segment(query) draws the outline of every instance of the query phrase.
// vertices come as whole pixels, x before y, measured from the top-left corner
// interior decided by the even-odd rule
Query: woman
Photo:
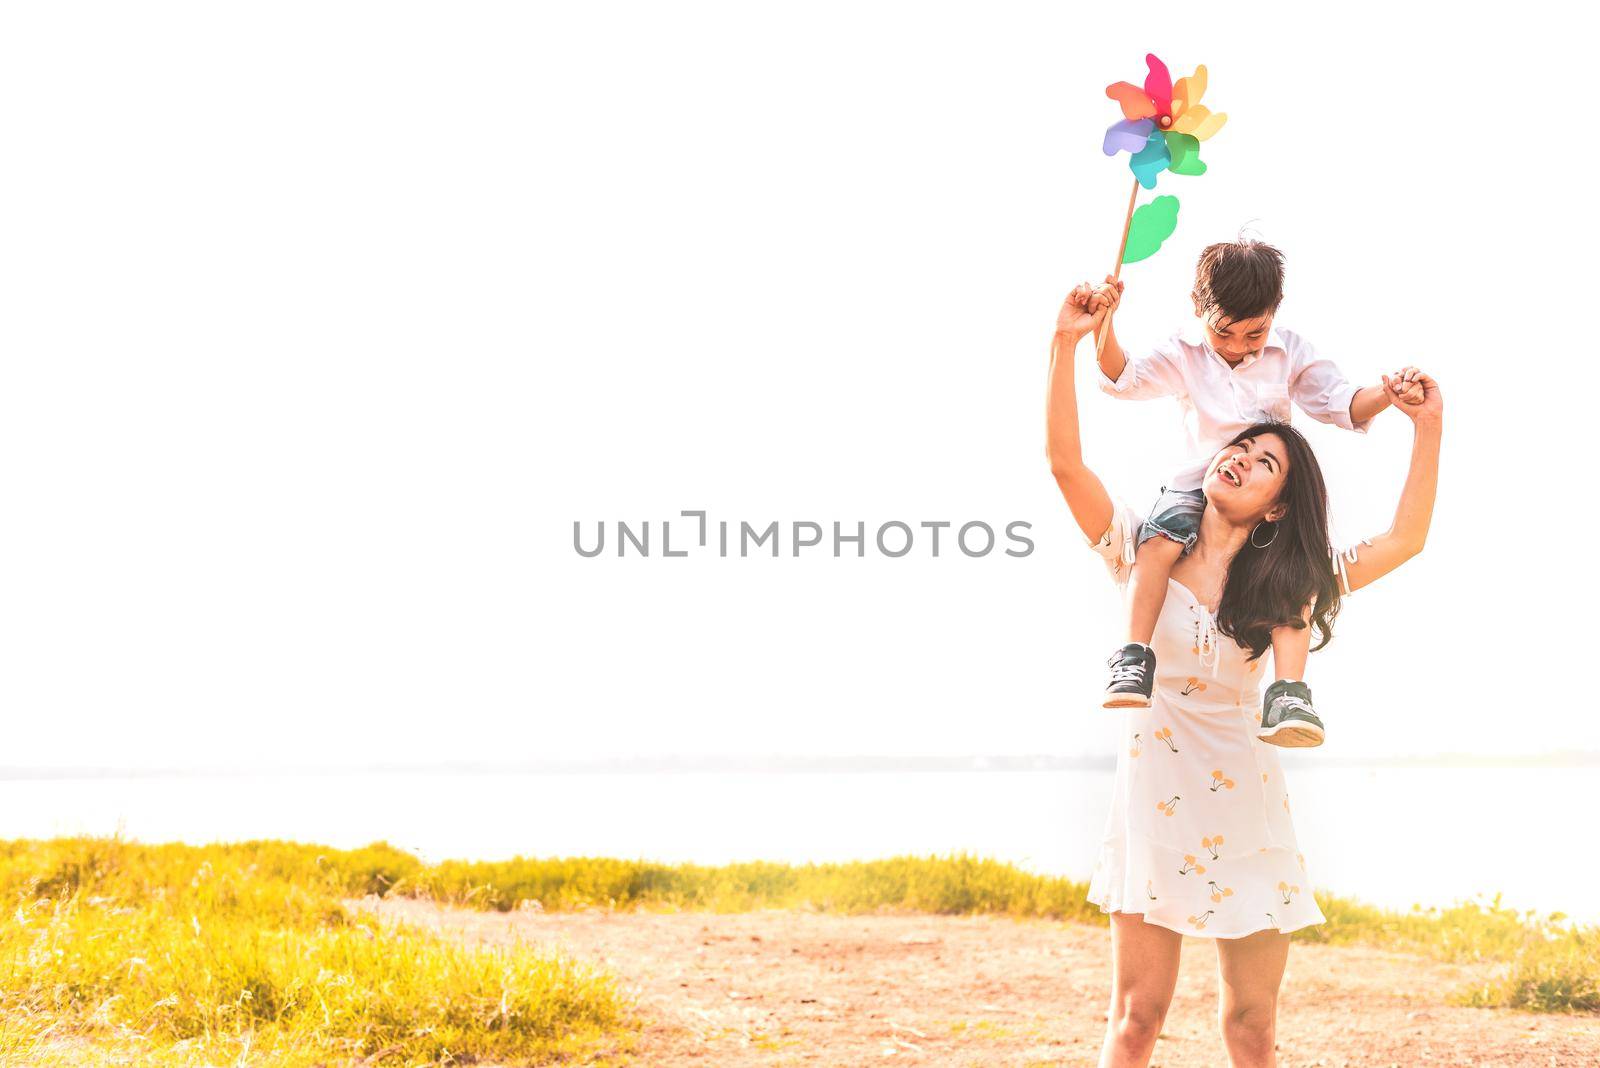
[[[1443,398],[1432,378],[1417,374],[1425,395],[1421,404],[1394,404],[1415,423],[1409,472],[1390,531],[1330,560],[1322,479],[1314,456],[1299,434],[1281,423],[1254,426],[1214,456],[1205,476],[1206,505],[1196,546],[1174,566],[1154,639],[1159,673],[1152,707],[1128,712],[1112,810],[1088,898],[1112,916],[1113,994],[1100,1068],[1147,1065],[1175,988],[1183,934],[1215,938],[1219,957],[1222,1032],[1232,1066],[1274,1066],[1275,1013],[1292,930],[1324,921],[1294,839],[1288,794],[1274,748],[1256,740],[1260,654],[1276,621],[1298,615],[1308,589],[1317,595],[1311,623],[1326,632],[1339,597],[1392,571],[1423,548],[1435,499]],[[1116,503],[1082,459],[1072,354],[1106,314],[1075,293],[1062,308],[1050,373],[1047,434],[1052,471],[1075,519],[1120,585],[1126,583],[1139,517]],[[1384,376],[1384,387],[1397,402],[1399,381]]]

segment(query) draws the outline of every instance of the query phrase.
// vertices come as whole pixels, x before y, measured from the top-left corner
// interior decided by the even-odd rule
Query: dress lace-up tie
[[[1209,667],[1212,678],[1218,678],[1220,660],[1218,647],[1219,635],[1215,617],[1208,607],[1202,604],[1197,604],[1192,607],[1196,615],[1196,649],[1201,667]]]

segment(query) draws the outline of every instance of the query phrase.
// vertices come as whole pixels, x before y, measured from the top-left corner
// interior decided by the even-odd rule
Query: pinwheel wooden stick
[[[1136,209],[1139,187],[1154,189],[1160,171],[1198,176],[1207,169],[1199,157],[1199,143],[1210,138],[1226,122],[1226,114],[1211,112],[1199,103],[1207,83],[1206,67],[1199,65],[1194,74],[1173,84],[1167,66],[1153,54],[1146,54],[1148,72],[1142,88],[1126,81],[1107,86],[1106,95],[1120,104],[1125,118],[1108,129],[1103,148],[1108,156],[1124,150],[1130,153],[1129,167],[1136,176],[1112,280],[1119,280],[1122,265],[1150,257],[1175,230],[1179,204],[1175,196],[1163,195]],[[1110,334],[1111,317],[1109,310],[1101,323],[1095,352],[1098,359]]]
[[[1124,262],[1138,194],[1141,187],[1139,180],[1136,178],[1131,192],[1119,250],[1112,275],[1113,286],[1120,278],[1120,270]],[[1110,333],[1111,310],[1108,309],[1106,316],[1102,319],[1098,332],[1096,351],[1096,361],[1100,358]]]

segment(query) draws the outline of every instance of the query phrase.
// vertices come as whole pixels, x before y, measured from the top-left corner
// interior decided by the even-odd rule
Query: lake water
[[[1087,879],[1105,818],[1112,773],[1095,770],[814,773],[704,772],[552,774],[329,773],[0,781],[0,838],[118,832],[141,841],[201,842],[271,837],[351,847],[382,839],[431,861],[448,858],[499,859],[515,856],[599,855],[712,864],[749,859],[801,862],[966,852],[1012,862],[1030,870]],[[1290,767],[1297,834],[1318,887],[1394,908],[1441,904],[1502,892],[1506,904],[1600,922],[1600,839],[1588,817],[1595,768]]]

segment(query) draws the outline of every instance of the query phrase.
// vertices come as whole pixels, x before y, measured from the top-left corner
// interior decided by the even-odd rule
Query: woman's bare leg
[[[1111,918],[1113,969],[1113,987],[1107,1030],[1098,1068],[1146,1068],[1175,990],[1183,936],[1174,931],[1144,922],[1142,914],[1112,913]]]
[[[1275,1027],[1278,996],[1286,964],[1290,939],[1287,935],[1269,929],[1240,939],[1217,939],[1221,996],[1219,1010],[1222,1034],[1232,1068],[1275,1068],[1277,1061],[1275,1050]]]

